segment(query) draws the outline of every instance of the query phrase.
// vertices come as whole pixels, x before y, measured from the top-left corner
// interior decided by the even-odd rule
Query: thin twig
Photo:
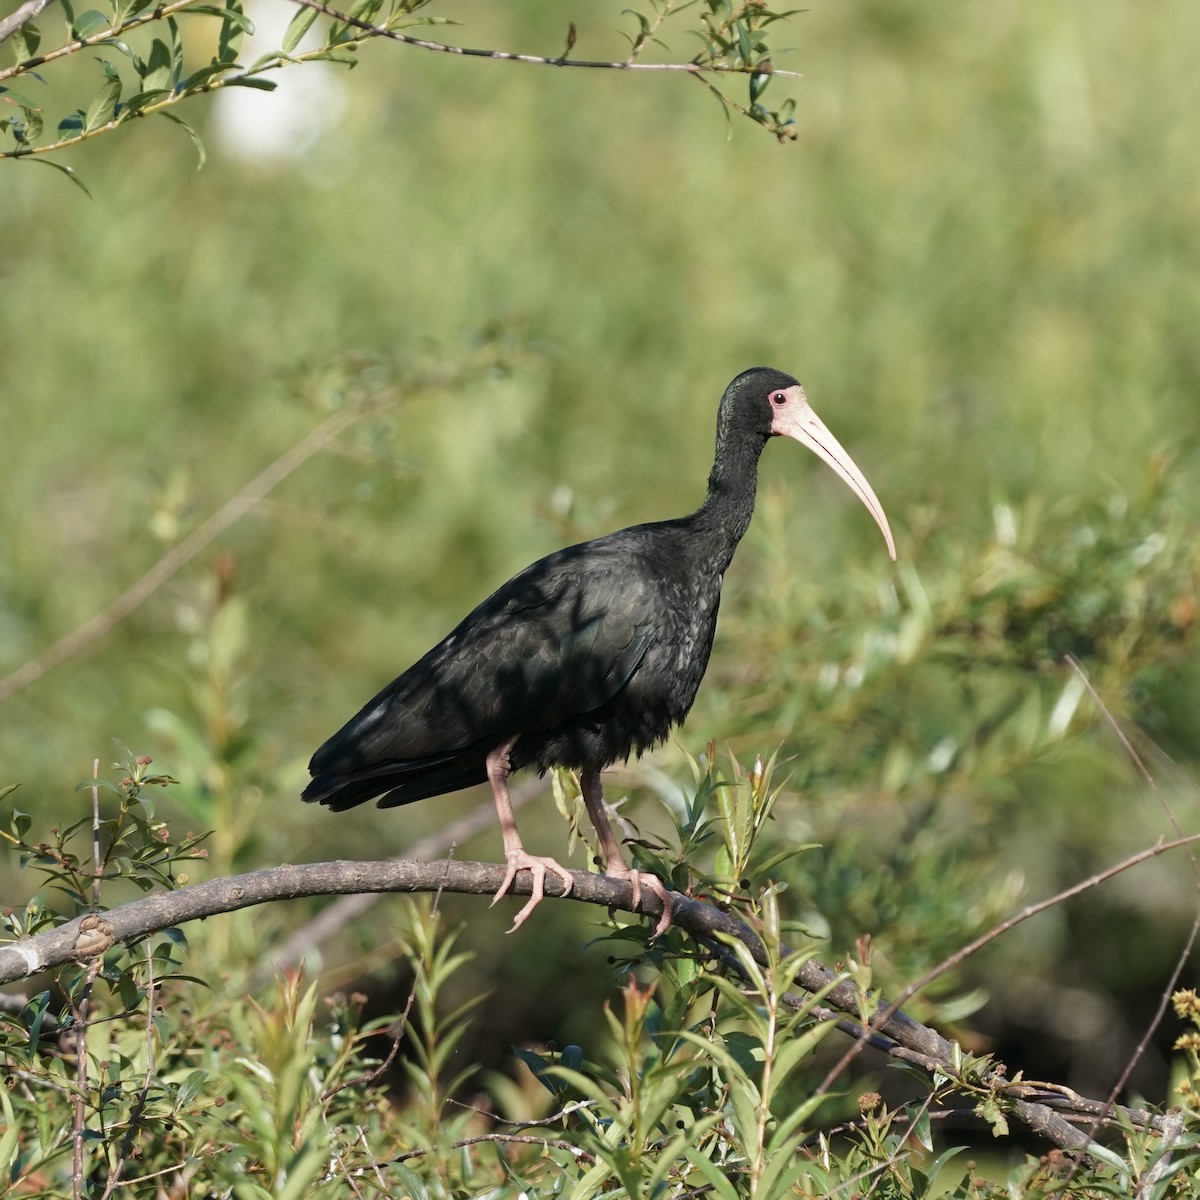
[[[1162,990],[1156,1010],[1087,1132],[1089,1140],[1107,1119],[1137,1065],[1144,1056],[1170,1005],[1172,996],[1200,935],[1200,907],[1198,909],[1169,979]],[[1067,654],[1066,660],[1076,673],[1105,718],[1108,725],[1154,795],[1177,834],[1182,834],[1182,829],[1150,770],[1086,675],[1081,664],[1073,655]],[[1188,846],[1187,855],[1200,889],[1200,865],[1192,848]],[[1076,1173],[1079,1164],[1073,1164],[1066,1181],[1068,1187]]]
[[[317,11],[347,26],[423,50],[467,57],[473,57],[538,66],[623,71],[681,73],[695,75],[706,73],[731,74],[757,74],[769,73],[788,78],[801,78],[798,72],[776,69],[765,64],[752,65],[690,62],[646,63],[634,60],[601,61],[541,56],[486,49],[462,47],[415,37],[356,18],[318,0],[294,0],[300,5]]]
[[[148,599],[163,584],[255,506],[259,501],[317,453],[348,426],[379,406],[364,405],[346,407],[336,412],[287,450],[183,540],[164,555],[134,584],[93,617],[0,680],[0,704],[7,700],[101,638]]]
[[[1116,864],[1042,901],[1029,905],[975,939],[927,971],[913,983],[907,986],[893,1002],[878,1012],[863,1028],[863,1035],[885,1028],[887,1022],[900,1011],[901,1007],[931,982],[1024,921],[1097,886],[1148,860],[1174,849],[1186,847],[1200,840],[1200,833],[1167,841],[1159,840],[1155,845],[1122,860]],[[854,1043],[827,1074],[816,1091],[827,1092],[845,1068],[858,1056],[864,1043]]]
[[[1178,836],[1183,836],[1184,832],[1147,765],[1085,673],[1081,664],[1074,656],[1068,653],[1064,659],[1075,672],[1104,717],[1107,724],[1157,800],[1165,815]],[[1193,850],[1189,846],[1187,856],[1200,880],[1200,865]]]
[[[101,1196],[101,1200],[109,1200],[120,1183],[122,1174],[133,1148],[136,1132],[143,1116],[154,1076],[155,1061],[154,1028],[155,984],[152,940],[148,939],[146,943],[146,1028],[145,1032],[147,1067],[137,1099],[131,1111],[127,1127],[121,1141],[116,1164],[111,1173]]]
[[[100,817],[99,786],[94,782],[91,788],[92,808],[92,840],[93,862],[92,897],[93,910],[99,911],[101,902],[102,867],[100,849]],[[93,758],[93,781],[99,780],[100,758]]]
[[[0,20],[0,44],[5,41],[20,29],[37,17],[48,4],[50,0],[26,0],[15,11]]]
[[[531,1135],[520,1135],[496,1133],[489,1133],[458,1140],[445,1147],[437,1147],[438,1151],[460,1149],[483,1143],[493,1143],[535,1145],[547,1149],[552,1148],[567,1151],[577,1160],[591,1164],[596,1162],[595,1156],[566,1140],[541,1138]],[[431,1151],[428,1147],[410,1151],[390,1160],[384,1160],[382,1165],[399,1164],[428,1155]]]
[[[380,1165],[376,1158],[369,1144],[365,1127],[358,1124],[356,1131],[359,1139],[369,1159],[382,1195],[388,1195],[388,1187],[380,1169]]]
[[[86,1102],[88,1083],[87,1048],[87,1033],[91,991],[94,980],[102,964],[102,959],[97,958],[88,966],[78,1003],[72,1000],[71,1007],[75,1035],[76,1073],[73,1122],[72,1127],[73,1154],[72,1159],[72,1200],[82,1200],[85,1192],[84,1153],[86,1122]]]
[[[331,1136],[330,1149],[330,1154],[334,1163],[338,1166],[345,1181],[359,1200],[364,1200],[364,1194],[358,1184],[352,1176],[344,1160],[338,1151],[334,1142],[334,1132],[326,1120],[326,1126]]]

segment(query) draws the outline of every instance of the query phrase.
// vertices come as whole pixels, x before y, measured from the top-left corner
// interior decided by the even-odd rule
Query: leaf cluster
[[[602,1032],[583,1046],[515,1046],[507,1073],[488,1073],[459,1054],[483,997],[450,998],[469,960],[429,900],[408,906],[397,933],[411,988],[401,1013],[367,1019],[362,996],[326,995],[296,971],[247,989],[262,948],[258,938],[222,939],[218,958],[209,927],[190,940],[171,928],[139,946],[112,946],[99,958],[58,970],[51,986],[0,1018],[0,1038],[8,1067],[0,1179],[32,1196],[178,1195],[214,1192],[241,1197],[411,1194],[428,1197],[550,1195],[579,1197],[714,1194],[724,1197],[851,1196],[869,1187],[896,1196],[1094,1195],[1136,1186],[1157,1197],[1191,1197],[1185,1171],[1196,1135],[1192,1110],[1167,1139],[1126,1124],[1086,1163],[1029,1159],[996,1183],[972,1169],[958,1177],[963,1149],[937,1135],[938,1123],[950,1116],[983,1118],[999,1137],[1008,1131],[1008,1099],[994,1090],[992,1063],[967,1057],[931,1076],[909,1065],[901,1070],[920,1086],[913,1100],[888,1105],[870,1090],[859,1095],[859,1116],[830,1129],[836,1098],[817,1086],[821,1047],[835,1030],[817,995],[805,995],[796,982],[815,947],[784,948],[786,889],[774,886],[760,847],[776,791],[769,764],[720,773],[712,762],[696,770],[707,809],[687,805],[675,830],[677,844],[705,850],[713,872],[688,875],[689,888],[726,888],[741,917],[753,925],[766,951],[760,962],[739,942],[693,945],[675,931],[649,946],[641,926],[616,923],[602,939],[620,948],[621,991],[605,1005]],[[48,875],[67,912],[37,916],[38,928],[96,908],[81,851],[97,823],[79,821],[39,849],[22,814],[7,837],[27,866]],[[173,782],[132,757],[111,789],[122,814],[104,825],[106,839],[140,846],[145,832],[171,863],[195,858],[196,838],[174,839],[161,823],[145,826],[142,789]],[[136,878],[153,887],[171,887],[178,879],[158,861]],[[110,847],[101,857],[103,888],[128,873]],[[9,914],[9,934],[29,933],[31,920]],[[402,1067],[402,1087],[386,1072],[394,1061]]]
[[[52,49],[42,50],[43,29],[29,21],[12,35],[14,62],[0,71],[0,99],[10,114],[0,117],[0,135],[7,135],[8,146],[0,145],[0,158],[42,161],[84,186],[70,166],[47,157],[113,130],[135,118],[159,115],[174,122],[190,137],[203,166],[206,148],[193,125],[174,110],[181,102],[231,86],[273,91],[278,83],[267,74],[286,66],[321,61],[355,67],[360,47],[373,40],[392,40],[423,49],[559,66],[634,68],[649,43],[663,44],[657,34],[662,24],[689,7],[670,0],[650,0],[651,14],[632,13],[639,26],[626,62],[601,63],[459,48],[412,36],[413,28],[452,24],[450,18],[425,12],[433,0],[356,0],[343,8],[300,1],[279,47],[244,63],[240,56],[243,38],[255,29],[240,0],[174,0],[156,5],[147,0],[99,0],[106,7],[76,12],[73,0],[62,0],[64,27]],[[773,112],[760,101],[774,75],[768,38],[771,26],[793,14],[773,11],[761,0],[706,0],[695,33],[703,47],[686,65],[729,110],[743,114],[784,141],[795,137],[792,99]],[[741,105],[708,75],[741,72],[749,76],[750,102]],[[67,71],[63,64],[91,49],[100,74]],[[48,125],[47,112],[80,92],[88,98]],[[317,45],[303,50],[302,44],[320,17],[325,27]],[[573,24],[568,39],[569,52],[577,37]],[[215,22],[216,54],[209,52]]]

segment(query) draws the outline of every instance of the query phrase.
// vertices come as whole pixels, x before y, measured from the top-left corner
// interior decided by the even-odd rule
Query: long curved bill
[[[868,509],[884,536],[890,558],[896,560],[895,544],[885,513],[871,486],[850,456],[811,408],[802,387],[793,385],[784,391],[784,403],[773,405],[772,433],[793,438],[811,450],[838,474],[855,493]]]

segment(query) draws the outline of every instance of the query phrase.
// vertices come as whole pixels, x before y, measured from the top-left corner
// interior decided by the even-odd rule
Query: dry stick
[[[380,893],[343,896],[324,908],[315,918],[294,932],[271,957],[269,966],[259,972],[259,976],[298,965],[309,951],[326,941],[378,902]],[[415,859],[425,861],[443,857],[457,845],[468,841],[497,822],[494,802],[488,800],[435,834],[418,841],[404,853],[391,860]],[[510,800],[515,811],[543,792],[545,784],[542,779],[527,779],[510,790]]]
[[[154,1076],[155,1059],[154,1048],[154,1011],[156,987],[154,980],[153,948],[151,941],[147,939],[146,948],[147,979],[146,984],[146,1043],[147,1065],[143,1081],[120,1146],[116,1166],[111,1172],[100,1200],[109,1200],[120,1183],[122,1174],[133,1148],[136,1132],[145,1110]]]
[[[114,943],[131,941],[183,922],[281,899],[366,892],[427,892],[440,890],[477,895],[494,895],[505,874],[500,865],[452,861],[441,863],[343,861],[271,868],[151,895],[100,915],[88,914],[49,931],[0,947],[0,983],[11,982],[64,963],[100,955]],[[955,1046],[944,1037],[899,1011],[898,1004],[885,1007],[880,1003],[876,1016],[853,1030],[858,1039],[878,1031],[895,1041],[907,1060],[924,1055],[944,1071],[955,1072]],[[767,957],[760,938],[748,925],[708,904],[676,893],[673,924],[696,939],[709,940],[731,937],[742,941],[760,963]],[[572,872],[571,900],[658,917],[660,901],[648,891],[635,910],[629,882],[583,871]],[[850,981],[812,960],[797,975],[798,984],[809,992],[822,992],[823,1002],[861,1021],[869,999]],[[1066,1149],[1080,1149],[1088,1143],[1078,1131],[1045,1105],[1019,1097],[1013,1100],[1013,1115],[1052,1143]],[[1151,847],[1053,900],[1031,908],[1005,924],[1005,929],[1063,899],[1150,858],[1200,839],[1200,834]],[[533,881],[521,874],[511,889],[516,896],[529,895]],[[547,882],[547,897],[562,896],[562,883],[554,879]],[[928,981],[923,979],[902,1001]]]
[[[343,1178],[359,1200],[365,1200],[364,1194],[359,1186],[350,1173],[344,1160],[332,1140],[332,1130],[327,1126],[331,1136],[330,1156],[339,1169]]]
[[[469,1137],[456,1141],[443,1149],[456,1150],[483,1143],[507,1143],[540,1146],[544,1149],[559,1149],[569,1153],[578,1160],[591,1164],[596,1162],[595,1156],[565,1140],[540,1138],[535,1136],[493,1133]],[[400,1164],[431,1153],[431,1149],[423,1148],[407,1152],[391,1160],[384,1160],[382,1165]]]
[[[179,570],[255,506],[259,501],[351,424],[382,405],[359,405],[340,409],[286,451],[182,541],[169,551],[131,587],[93,617],[8,675],[0,680],[0,704],[39,679],[52,669],[94,643],[135,610]]]
[[[84,1164],[84,1136],[86,1124],[86,1100],[88,1079],[87,1062],[87,1032],[91,990],[94,980],[102,965],[102,958],[97,957],[88,968],[78,1004],[72,1001],[71,1009],[75,1035],[76,1071],[73,1128],[72,1194],[74,1200],[82,1200],[85,1189]]]
[[[800,78],[802,73],[774,68],[766,63],[754,65],[683,63],[645,63],[631,59],[616,61],[601,61],[541,56],[486,49],[461,47],[406,35],[382,25],[375,25],[345,13],[318,0],[294,0],[301,6],[312,9],[350,27],[427,51],[532,65],[600,70],[685,73],[696,75],[706,72],[726,74],[773,74],[781,77]]]
[[[1125,859],[1111,867],[1044,900],[1027,906],[942,961],[903,990],[894,1002],[883,1008],[862,1028],[863,1035],[880,1030],[886,1031],[886,1023],[899,1012],[902,1006],[928,984],[1019,924],[1040,913],[1099,885],[1133,867],[1170,850],[1190,845],[1200,840],[1199,833],[1164,842],[1161,838],[1155,845]],[[828,1091],[837,1077],[860,1052],[865,1042],[856,1042],[843,1055],[818,1087],[819,1092]]]
[[[364,1125],[357,1125],[356,1130],[359,1139],[370,1161],[380,1188],[380,1194],[386,1196],[388,1192],[388,1187],[380,1169],[380,1165],[376,1159],[370,1146]]]
[[[98,911],[101,903],[101,890],[102,868],[100,850],[100,810],[98,785],[94,782],[91,791],[93,813],[92,834],[93,866],[92,897],[93,908]],[[93,781],[98,780],[100,761],[98,757],[93,759]]]
[[[87,1030],[91,988],[103,960],[97,957],[88,968],[78,1005],[71,1004],[74,1025],[76,1062],[75,1096],[73,1126],[72,1195],[78,1200],[83,1197],[85,1184],[84,1171],[84,1135],[86,1123],[86,1098],[88,1081],[87,1058]],[[99,909],[101,876],[99,837],[100,815],[98,786],[94,784],[91,789],[93,811],[92,830],[93,864],[92,896],[94,909]],[[99,778],[99,758],[93,760],[93,781]]]
[[[1169,979],[1162,992],[1156,1010],[1092,1124],[1085,1132],[1090,1140],[1112,1110],[1138,1062],[1143,1058],[1151,1040],[1165,1016],[1180,978],[1200,934],[1200,907],[1198,907],[1188,934]],[[1182,834],[1182,829],[1161,792],[1152,774],[1086,675],[1079,661],[1068,653],[1066,660],[1081,680],[1124,749],[1152,791],[1177,834]],[[1200,866],[1192,849],[1188,846],[1187,854],[1200,888]],[[1068,1187],[1076,1172],[1077,1164],[1073,1164],[1066,1181]],[[1165,1154],[1159,1165],[1166,1162]]]

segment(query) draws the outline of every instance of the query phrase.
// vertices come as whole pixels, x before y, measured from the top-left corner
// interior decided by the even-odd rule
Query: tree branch
[[[467,57],[474,57],[539,66],[621,71],[681,73],[699,75],[706,73],[756,75],[773,75],[789,78],[802,78],[801,72],[777,69],[767,63],[745,65],[701,62],[643,63],[632,57],[624,60],[604,61],[541,56],[488,49],[462,47],[407,35],[384,25],[376,25],[352,16],[318,0],[293,0],[299,5],[312,9],[352,28],[423,50]]]
[[[115,943],[132,942],[181,923],[277,900],[314,896],[390,892],[409,893],[442,891],[481,895],[494,894],[504,877],[504,867],[476,862],[344,861],[275,867],[154,894],[103,913],[90,913],[49,931],[0,947],[0,983],[11,982],[69,962],[95,960]],[[863,993],[854,983],[812,959],[797,974],[797,982],[809,993],[821,993],[823,1005],[852,1019],[839,1021],[841,1029],[896,1056],[958,1078],[958,1047],[933,1030]],[[750,926],[709,904],[675,893],[673,925],[701,941],[720,944],[729,937],[741,941],[758,961],[767,958],[761,938]],[[630,883],[585,871],[574,871],[570,900],[658,917],[662,909],[659,900],[647,890],[634,910]],[[1024,1097],[1041,1095],[1026,1084],[1009,1092],[1013,1114],[1025,1125],[1062,1149],[1083,1150],[1089,1141],[1063,1117],[1044,1104]],[[532,880],[520,874],[511,890],[517,896],[529,895]],[[546,879],[547,897],[562,897],[562,884],[554,878]],[[1008,1082],[997,1075],[991,1085],[1003,1091]]]
[[[48,4],[50,0],[26,0],[15,11],[0,20],[0,43],[2,43],[27,24],[36,18]]]

